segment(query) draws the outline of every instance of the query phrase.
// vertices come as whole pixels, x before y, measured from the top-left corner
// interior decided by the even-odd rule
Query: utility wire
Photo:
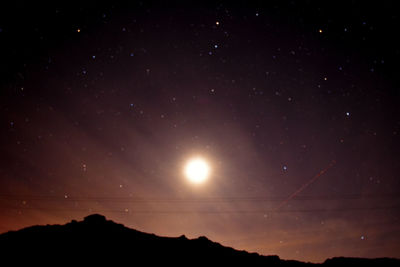
[[[194,198],[159,198],[137,197],[84,197],[62,196],[29,195],[12,195],[0,194],[0,200],[10,200],[33,201],[62,201],[101,202],[174,202],[257,202],[280,201],[287,199],[287,197],[276,196],[266,197],[216,197]],[[330,195],[308,196],[296,196],[292,201],[326,200],[326,201],[333,200],[351,200],[374,199],[400,199],[400,194],[351,194],[347,195]]]
[[[332,212],[359,211],[371,211],[400,210],[400,206],[386,206],[364,207],[347,207],[343,208],[317,209],[292,209],[286,210],[282,209],[278,210],[274,209],[250,210],[140,210],[118,209],[110,209],[106,210],[101,209],[77,208],[54,208],[32,207],[13,207],[0,205],[0,208],[6,209],[25,210],[34,210],[57,211],[69,211],[96,212],[115,212],[120,213],[143,214],[255,214],[259,213],[263,214],[280,213],[309,213]]]

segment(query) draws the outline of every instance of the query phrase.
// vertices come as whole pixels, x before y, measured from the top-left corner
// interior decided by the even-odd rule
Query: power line
[[[2,194],[0,196],[0,200],[10,200],[33,201],[71,201],[92,202],[90,201],[99,202],[171,202],[257,202],[280,201],[287,199],[287,197],[276,196],[266,197],[218,197],[196,198],[159,198],[137,197],[81,197],[37,195],[10,195]],[[400,194],[351,194],[347,195],[330,195],[308,196],[296,196],[292,201],[331,200],[351,200],[374,199],[400,199]]]
[[[58,211],[91,212],[114,212],[119,213],[142,214],[258,214],[285,213],[308,213],[335,212],[358,211],[371,211],[400,210],[400,206],[386,206],[364,207],[348,207],[342,208],[320,209],[297,209],[283,210],[285,209],[278,210],[274,209],[256,210],[140,210],[118,209],[108,209],[110,210],[102,209],[97,209],[69,208],[54,208],[32,207],[11,207],[2,205],[0,207],[5,209],[26,210],[35,210],[54,211]]]

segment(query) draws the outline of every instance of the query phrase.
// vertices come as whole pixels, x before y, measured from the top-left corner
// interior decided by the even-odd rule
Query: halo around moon
[[[205,182],[208,178],[210,173],[210,167],[206,160],[200,157],[196,157],[189,160],[187,162],[184,168],[184,173],[187,179],[192,183],[197,184],[201,184]]]

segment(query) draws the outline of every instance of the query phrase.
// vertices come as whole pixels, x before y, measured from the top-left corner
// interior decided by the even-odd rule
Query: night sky
[[[332,1],[323,5],[317,1],[275,1],[235,4],[218,1],[212,5],[182,6],[149,5],[138,2],[129,5],[105,4],[34,5],[20,2],[12,6],[2,6],[0,10],[0,233],[36,224],[63,224],[96,212],[134,229],[166,236],[206,237],[224,245],[266,255],[276,254],[282,258],[318,262],[334,256],[371,257],[400,257],[400,117],[399,100],[400,70],[399,11],[392,2],[380,1],[370,5],[362,1]],[[183,173],[185,162],[198,155],[210,164],[210,177],[202,184],[191,184]]]

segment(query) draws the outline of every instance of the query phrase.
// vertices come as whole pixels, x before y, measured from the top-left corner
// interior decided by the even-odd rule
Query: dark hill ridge
[[[204,237],[189,240],[184,236],[174,238],[158,236],[127,228],[121,224],[108,220],[102,215],[95,214],[86,217],[82,222],[73,221],[64,225],[33,226],[17,231],[12,231],[0,235],[0,254],[3,261],[13,260],[15,266],[21,263],[48,265],[61,265],[67,263],[80,266],[87,262],[91,266],[108,262],[115,266],[171,266],[215,265],[230,266],[311,266],[315,265],[332,266],[356,265],[365,266],[400,266],[400,260],[387,258],[377,259],[338,258],[329,259],[322,264],[315,264],[282,260],[277,256],[262,256],[256,253],[250,253],[223,246]]]

